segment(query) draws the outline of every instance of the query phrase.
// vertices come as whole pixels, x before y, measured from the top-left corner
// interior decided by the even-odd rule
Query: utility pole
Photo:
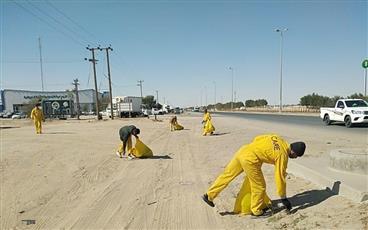
[[[158,90],[156,90],[156,104],[160,103],[159,102],[158,95]]]
[[[142,85],[142,83],[145,81],[141,80],[136,81],[139,83],[136,85],[140,87],[141,98],[143,99]]]
[[[96,66],[95,66],[98,60],[95,59],[95,50],[99,50],[100,48],[98,47],[94,48],[90,48],[88,45],[87,50],[88,50],[92,52],[92,59],[88,59],[88,62],[89,61],[93,63],[94,78],[95,94],[96,106],[96,110],[97,120],[100,120],[99,109],[98,91],[97,85],[96,70]]]
[[[213,81],[214,87],[214,109],[216,112],[216,83],[217,82]]]
[[[80,106],[79,99],[78,86],[79,84],[78,79],[74,79],[74,82],[72,83],[75,87],[74,91],[76,95],[77,111],[77,119],[80,120]]]
[[[112,99],[112,88],[110,68],[109,59],[109,50],[113,51],[113,50],[110,45],[109,47],[103,48],[99,48],[102,52],[102,50],[106,50],[106,55],[108,71],[109,88],[110,105],[111,117],[112,121],[114,119],[114,115]]]
[[[282,102],[282,93],[283,75],[283,33],[284,33],[289,29],[285,28],[283,29],[275,29],[275,33],[276,32],[280,33],[280,83],[279,106],[279,111],[281,114],[283,105]]]
[[[39,46],[40,62],[41,76],[42,92],[44,91],[44,87],[43,76],[43,65],[42,56],[41,43],[41,39],[40,37],[38,38]]]
[[[232,84],[231,83],[232,87],[231,100],[231,111],[233,111],[234,94],[234,88],[233,90],[234,86],[234,71],[233,67],[229,67],[229,70],[231,70]]]

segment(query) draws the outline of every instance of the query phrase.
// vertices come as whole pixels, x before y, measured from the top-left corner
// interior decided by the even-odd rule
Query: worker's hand
[[[290,211],[292,208],[292,206],[290,202],[287,198],[282,198],[284,199],[281,199],[282,204],[286,207],[286,209]]]

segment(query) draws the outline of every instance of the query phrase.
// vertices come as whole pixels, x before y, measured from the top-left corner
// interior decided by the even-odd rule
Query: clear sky
[[[94,87],[91,63],[83,59],[91,57],[91,53],[84,47],[91,45],[112,46],[113,50],[110,57],[114,95],[141,95],[136,80],[143,80],[143,95],[155,95],[155,90],[159,90],[159,99],[162,103],[164,99],[172,104],[182,106],[196,105],[214,102],[214,89],[217,85],[217,102],[231,101],[231,73],[228,67],[234,67],[234,88],[237,100],[257,99],[264,98],[271,104],[279,104],[280,54],[280,33],[273,32],[275,28],[289,28],[284,35],[283,94],[284,104],[296,104],[302,96],[315,92],[327,96],[339,95],[344,96],[364,92],[364,73],[361,64],[363,59],[367,57],[367,1],[185,1],[31,1],[13,1],[1,0],[1,89],[18,89],[41,90],[38,37],[41,37],[43,58],[44,82],[46,91],[72,89],[72,80],[77,77],[82,89]],[[97,74],[99,90],[108,90],[106,59],[104,52],[97,52]]]

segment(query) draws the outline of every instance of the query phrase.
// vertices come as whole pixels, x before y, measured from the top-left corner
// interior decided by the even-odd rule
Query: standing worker
[[[215,127],[213,125],[211,120],[212,120],[210,113],[205,108],[204,113],[202,124],[204,124],[203,131],[203,136],[207,136],[205,135],[210,134],[212,135],[215,130]]]
[[[249,180],[251,194],[250,209],[253,216],[258,217],[267,217],[271,213],[263,211],[268,207],[265,203],[269,202],[266,192],[266,185],[261,168],[263,163],[266,163],[275,165],[275,180],[277,188],[277,192],[280,197],[282,202],[286,209],[291,210],[292,206],[286,196],[286,170],[289,157],[293,159],[303,156],[306,146],[304,142],[295,142],[289,145],[283,138],[275,134],[257,136],[250,145],[245,145],[238,150],[231,161],[226,167],[223,173],[220,175],[202,198],[206,203],[212,207],[215,206],[213,201],[219,194],[232,180],[244,171]]]
[[[45,121],[42,110],[38,107],[42,106],[38,102],[32,110],[31,113],[31,119],[33,119],[35,125],[36,133],[37,134],[42,134],[42,120],[43,122]]]
[[[135,157],[131,154],[132,146],[132,135],[136,137],[138,140],[138,134],[140,134],[140,130],[133,125],[128,125],[130,126],[125,126],[121,128],[120,128],[119,132],[120,140],[124,143],[120,145],[117,152],[116,153],[121,159],[123,155],[124,157],[126,152],[126,147],[128,150],[128,158],[131,159]]]

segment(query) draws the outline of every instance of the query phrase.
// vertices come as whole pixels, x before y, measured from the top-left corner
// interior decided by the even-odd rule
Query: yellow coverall
[[[251,193],[251,203],[250,207],[251,211],[254,215],[259,215],[263,213],[262,209],[270,203],[266,193],[266,183],[261,168],[263,163],[274,164],[275,166],[275,170],[274,175],[277,188],[277,192],[280,197],[286,197],[286,179],[285,179],[288,160],[288,154],[290,151],[290,145],[278,135],[271,134],[258,136],[249,145],[245,145],[238,150],[233,158],[227,166],[224,171],[216,180],[207,192],[209,200],[213,201],[224,188],[237,176],[244,171],[249,181]],[[244,184],[248,182],[245,180]]]
[[[212,124],[211,120],[211,116],[209,112],[205,113],[203,117],[203,121],[205,124],[203,130],[203,134],[205,137],[205,135],[213,133],[215,131],[215,127]]]
[[[35,107],[31,112],[31,119],[33,119],[35,125],[36,131],[37,134],[41,134],[42,132],[42,123],[41,123],[44,118],[42,110],[41,110],[37,107]]]
[[[177,121],[177,119],[171,119],[170,123],[170,127],[171,131],[178,130],[183,130],[184,128],[184,127],[180,125]]]

